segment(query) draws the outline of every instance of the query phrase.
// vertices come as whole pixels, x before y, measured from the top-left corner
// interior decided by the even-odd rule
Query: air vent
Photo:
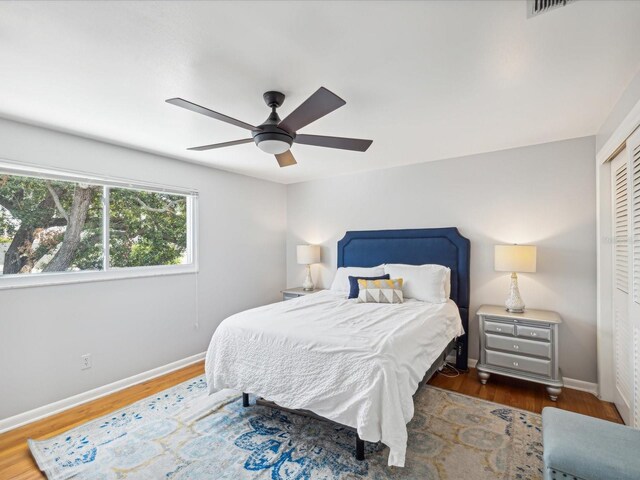
[[[527,0],[527,14],[528,18],[542,14],[556,8],[563,7],[578,0]]]

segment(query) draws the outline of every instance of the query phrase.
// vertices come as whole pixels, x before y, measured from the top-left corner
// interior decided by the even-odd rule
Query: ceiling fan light
[[[285,133],[278,131],[262,131],[254,134],[254,141],[259,148],[266,153],[272,154],[274,155],[281,154],[289,150],[293,142],[293,138]],[[270,128],[268,125],[266,128]]]
[[[283,153],[290,149],[290,145],[288,142],[280,140],[264,140],[257,144],[259,148],[266,153],[275,155]]]

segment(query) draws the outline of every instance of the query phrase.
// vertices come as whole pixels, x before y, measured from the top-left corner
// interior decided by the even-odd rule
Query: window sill
[[[113,269],[105,271],[63,272],[35,274],[14,275],[0,276],[0,290],[49,286],[94,282],[153,277],[190,274],[194,274],[198,272],[197,266],[193,264],[186,265],[157,266],[143,267],[135,267],[120,269]]]

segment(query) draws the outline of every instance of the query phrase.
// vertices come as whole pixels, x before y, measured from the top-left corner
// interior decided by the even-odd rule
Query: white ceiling
[[[640,1],[581,1],[527,20],[525,1],[409,2],[0,2],[0,115],[245,174],[286,183],[595,134],[640,65]],[[244,138],[250,132],[164,103],[164,99],[179,96],[249,123],[260,124],[270,112],[262,100],[263,91],[280,90],[288,96],[279,114],[283,117],[322,85],[346,100],[348,104],[300,131],[306,133],[374,139],[367,153],[348,152],[294,144],[298,165],[280,169],[273,158],[249,144],[205,152],[186,152],[186,147]]]

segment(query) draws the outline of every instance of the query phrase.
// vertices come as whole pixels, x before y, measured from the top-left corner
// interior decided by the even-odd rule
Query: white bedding
[[[214,333],[207,354],[205,368],[210,394],[225,387],[259,395],[288,408],[310,410],[317,414],[345,425],[356,428],[361,439],[372,442],[381,441],[390,448],[389,465],[404,466],[407,438],[406,424],[411,420],[414,410],[412,397],[425,373],[450,341],[464,333],[458,309],[452,300],[438,305],[408,299],[402,304],[357,303],[356,299],[348,300],[343,293],[323,291],[318,293],[241,312],[224,320]]]

